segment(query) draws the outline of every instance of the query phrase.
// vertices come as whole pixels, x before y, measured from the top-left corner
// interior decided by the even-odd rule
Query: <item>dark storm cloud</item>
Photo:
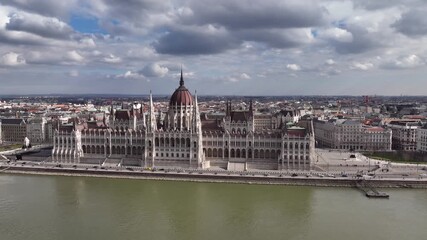
[[[413,9],[408,12],[404,13],[401,18],[392,25],[397,31],[405,35],[410,36],[421,36],[427,34],[427,17],[426,13],[427,9],[423,8],[425,9]]]
[[[238,47],[241,43],[241,41],[233,37],[226,30],[206,29],[199,29],[193,28],[191,29],[175,29],[163,36],[157,41],[153,43],[153,46],[158,53],[166,54],[179,55],[209,54],[221,53],[229,49]]]
[[[357,54],[362,53],[378,48],[383,47],[384,45],[382,37],[379,33],[374,33],[368,32],[366,28],[355,26],[350,26],[346,27],[346,30],[351,33],[353,38],[352,41],[335,41],[333,40],[330,42],[332,47],[334,47],[337,52],[341,54]]]
[[[60,39],[69,39],[71,35],[74,31],[71,27],[55,18],[47,18],[39,19],[35,20],[34,18],[27,16],[22,16],[15,14],[10,17],[10,21],[6,25],[6,29],[8,30],[26,32],[38,35],[42,37]]]
[[[183,23],[200,24],[218,24],[230,29],[276,28],[294,28],[316,26],[321,25],[325,23],[324,18],[325,10],[313,1],[276,1],[268,0],[260,1],[242,0],[238,1],[221,0],[210,3],[203,1],[192,1],[188,6],[192,10],[193,14],[185,15],[182,19]]]

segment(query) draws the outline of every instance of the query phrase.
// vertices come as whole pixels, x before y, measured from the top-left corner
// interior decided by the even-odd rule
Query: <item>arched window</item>
[[[231,155],[230,157],[233,158],[235,157],[235,151],[236,150],[232,149],[231,150],[230,156]]]

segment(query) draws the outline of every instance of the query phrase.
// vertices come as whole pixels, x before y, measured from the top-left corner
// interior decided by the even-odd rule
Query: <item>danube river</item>
[[[390,240],[413,239],[418,240],[427,238],[427,190],[393,189],[385,189],[390,195],[390,199],[369,199],[357,190],[348,188],[295,187],[279,185],[255,185],[161,181],[51,176],[17,175],[0,174],[0,240],[25,240],[124,239],[180,239],[184,240],[195,239],[315,239],[319,240],[346,239],[385,239]]]

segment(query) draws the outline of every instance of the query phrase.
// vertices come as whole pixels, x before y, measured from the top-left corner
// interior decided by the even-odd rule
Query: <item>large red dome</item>
[[[189,105],[193,105],[193,99],[191,94],[188,89],[184,86],[183,75],[181,70],[180,86],[175,90],[170,99],[170,106],[175,106],[175,105],[179,106],[184,105],[182,106]]]

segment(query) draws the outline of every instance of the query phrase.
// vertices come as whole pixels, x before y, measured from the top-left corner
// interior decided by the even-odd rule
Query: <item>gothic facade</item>
[[[147,112],[140,104],[135,103],[131,109],[111,110],[108,125],[104,119],[103,124],[76,123],[68,126],[60,126],[55,132],[54,137],[53,160],[58,162],[118,164],[148,167],[168,167],[205,169],[210,168],[218,168],[240,170],[254,169],[287,170],[309,170],[314,148],[314,139],[310,123],[307,127],[289,126],[283,122],[283,118],[260,114],[256,113],[251,102],[249,109],[245,110],[233,110],[230,102],[226,103],[225,116],[221,117],[213,117],[200,113],[197,98],[197,94],[193,97],[184,85],[183,77],[181,72],[180,84],[170,98],[168,111],[163,113],[156,113],[151,93]]]

